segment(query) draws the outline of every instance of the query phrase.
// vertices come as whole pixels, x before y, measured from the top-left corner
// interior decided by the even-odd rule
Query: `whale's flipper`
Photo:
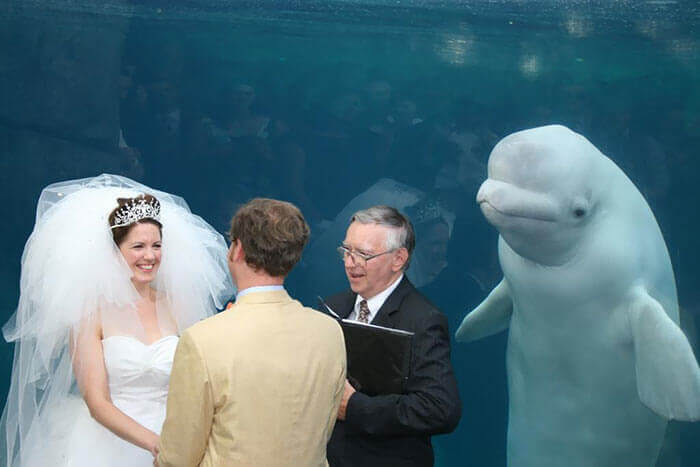
[[[508,285],[504,278],[490,293],[485,300],[464,318],[460,326],[456,332],[456,340],[462,342],[468,342],[480,339],[495,334],[508,328],[512,312],[512,301]]]
[[[700,369],[687,339],[680,328],[668,316],[660,304],[642,288],[634,292],[634,298],[629,310],[630,321],[635,353],[635,362],[638,393],[641,401],[652,410],[665,418],[686,421],[700,421]]]

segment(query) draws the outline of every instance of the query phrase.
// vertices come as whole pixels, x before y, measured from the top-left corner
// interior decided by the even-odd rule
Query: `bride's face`
[[[148,223],[141,223],[133,226],[119,246],[121,252],[133,274],[132,279],[133,283],[149,283],[155,279],[161,260],[161,236],[160,229],[156,225]]]

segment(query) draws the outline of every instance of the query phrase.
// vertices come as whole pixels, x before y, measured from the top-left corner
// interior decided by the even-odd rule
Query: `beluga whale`
[[[670,258],[658,223],[643,196],[626,175],[583,136],[556,124],[517,132],[502,139],[491,152],[488,163],[488,179],[481,185],[476,199],[486,219],[499,231],[498,250],[503,279],[480,304],[466,315],[456,333],[456,340],[467,343],[508,329],[506,360],[509,402],[507,457],[509,467],[650,467],[656,464],[668,420],[696,421],[700,419],[700,369],[689,343],[680,327],[676,288]]]

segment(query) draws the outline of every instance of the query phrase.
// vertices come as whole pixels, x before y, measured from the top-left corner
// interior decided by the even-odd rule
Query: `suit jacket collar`
[[[372,323],[380,326],[393,327],[391,316],[398,311],[405,296],[415,288],[412,285],[404,273],[404,277],[394,291],[392,292],[378,311]]]
[[[254,291],[244,295],[245,296],[239,298],[235,301],[234,306],[240,304],[256,304],[279,303],[293,300],[283,288],[282,290],[266,291]]]
[[[352,311],[354,306],[357,294],[353,293],[351,289],[341,294],[334,306],[334,304],[330,304],[334,311],[338,314],[341,319],[347,318]]]
[[[399,309],[401,303],[406,295],[415,289],[405,274],[403,278],[394,291],[392,292],[378,311],[372,323],[383,326],[391,327],[392,321],[390,317]],[[347,318],[352,311],[355,304],[357,294],[348,289],[344,296],[340,298],[338,310],[333,310],[343,319]]]

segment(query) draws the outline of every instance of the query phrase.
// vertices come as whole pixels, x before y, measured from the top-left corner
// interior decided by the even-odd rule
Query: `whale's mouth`
[[[488,217],[494,214],[501,217],[510,218],[521,219],[553,223],[557,221],[556,216],[551,212],[546,212],[545,210],[529,209],[525,206],[521,206],[509,208],[501,208],[497,207],[486,199],[483,199],[478,202],[483,213]]]
[[[559,215],[560,210],[555,198],[546,193],[535,191],[531,189],[523,188],[508,182],[489,178],[482,185],[477,194],[476,200],[485,216],[491,221],[497,224],[504,222],[508,223],[514,220],[522,220],[553,223],[559,220]]]

